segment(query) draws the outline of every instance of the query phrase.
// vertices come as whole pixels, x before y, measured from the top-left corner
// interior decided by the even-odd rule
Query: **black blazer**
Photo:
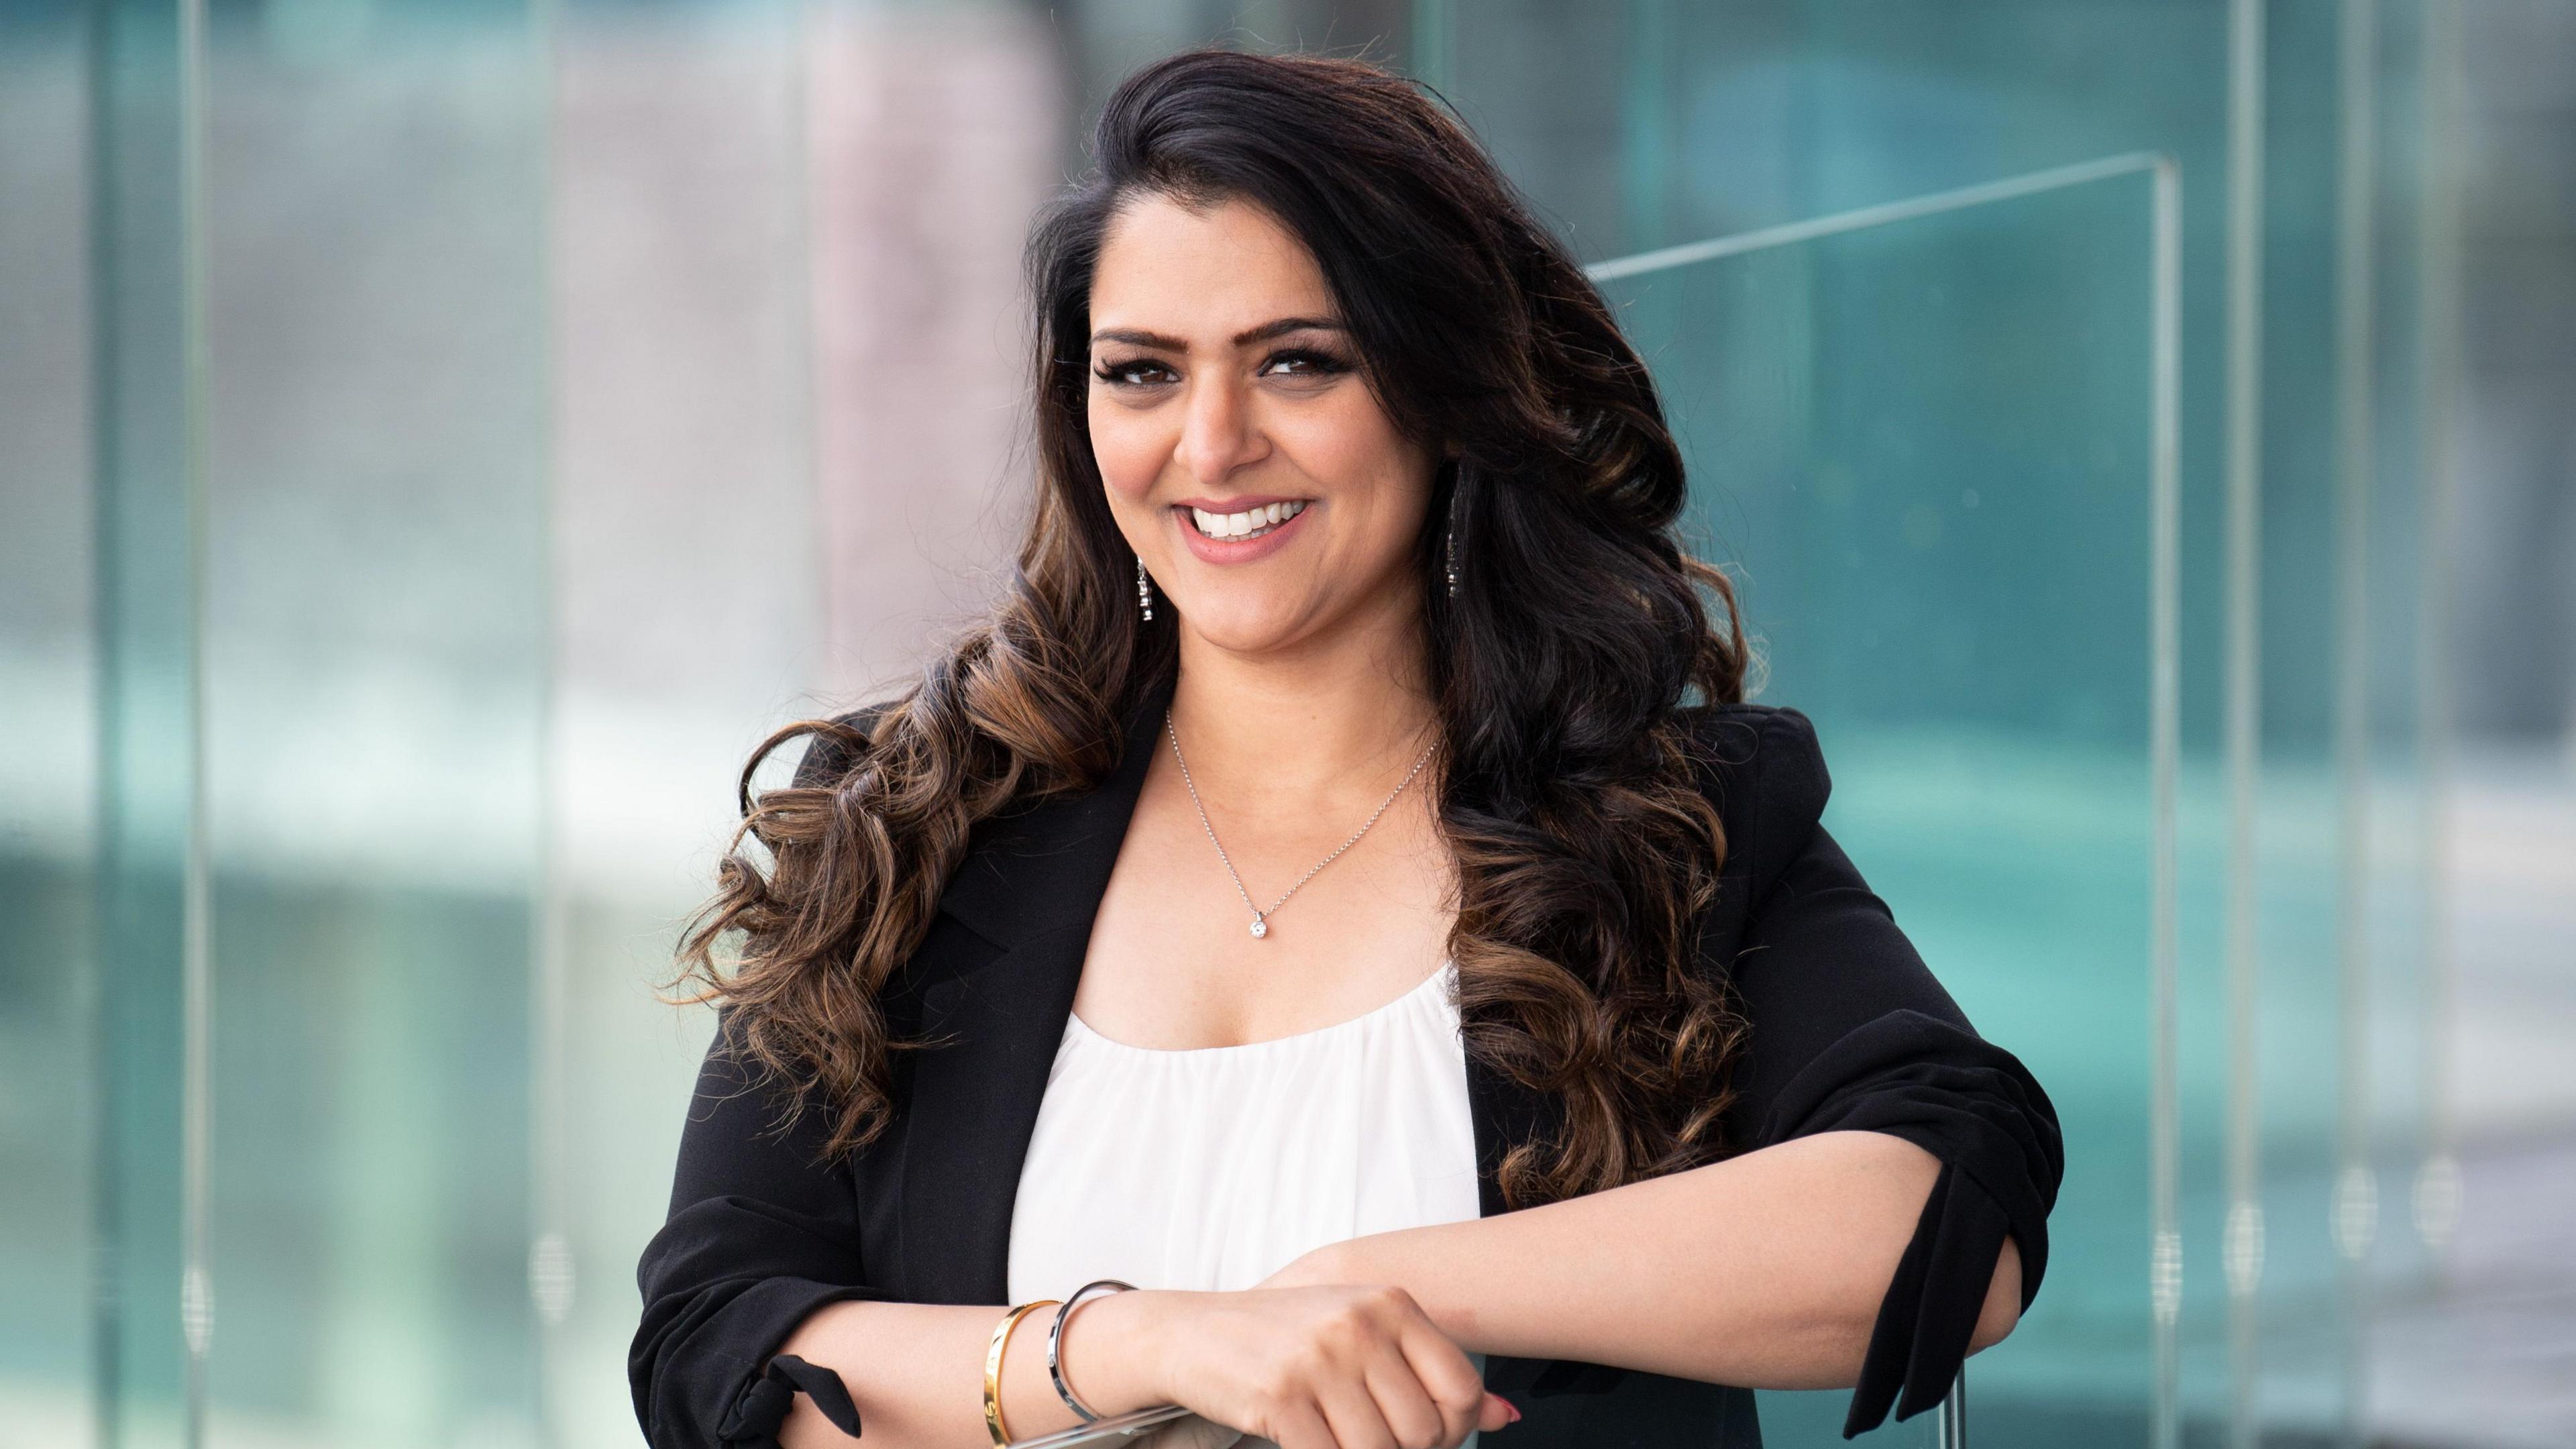
[[[807,1313],[843,1298],[1002,1305],[1011,1215],[1021,1166],[1075,991],[1092,925],[1159,732],[1167,692],[1136,712],[1117,773],[1098,790],[984,822],[943,893],[935,922],[882,1001],[893,1032],[954,1038],[951,1045],[897,1054],[890,1128],[844,1164],[818,1164],[825,1114],[812,1110],[781,1135],[771,1093],[749,1089],[718,1028],[682,1138],[669,1217],[638,1265],[644,1312],[629,1360],[635,1410],[654,1449],[770,1445],[797,1376],[771,1356]],[[1830,785],[1810,722],[1794,710],[1735,704],[1693,712],[1723,763],[1704,786],[1720,810],[1728,849],[1699,955],[1704,969],[1729,979],[1749,1026],[1724,1139],[1738,1151],[1835,1128],[1886,1130],[1929,1149],[1944,1165],[1883,1304],[1849,1413],[1853,1431],[1937,1404],[1963,1358],[1995,1257],[2009,1231],[2021,1249],[2025,1307],[2045,1271],[2046,1219],[2064,1166],[2056,1118],[2042,1090],[2012,1055],[1980,1039],[1818,820]],[[1495,1449],[1583,1446],[1759,1445],[1751,1392],[1597,1365],[1489,1357],[1486,1383],[1525,1411]],[[1486,1216],[1504,1211],[1494,1172],[1507,1148],[1547,1129],[1551,1103],[1471,1059],[1467,1069]],[[808,756],[800,781],[827,779],[846,761]]]

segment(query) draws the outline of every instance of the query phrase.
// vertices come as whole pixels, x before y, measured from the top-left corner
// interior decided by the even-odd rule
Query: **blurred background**
[[[1599,276],[1657,369],[1695,470],[1694,542],[1737,574],[1775,700],[1815,717],[1840,784],[1829,821],[1976,1022],[2031,1063],[2062,1111],[2070,1158],[2046,1289],[2014,1338],[1970,1365],[1970,1434],[1980,1445],[2567,1446],[2576,1435],[2576,641],[2576,6],[2555,0],[1089,0],[0,0],[0,1153],[0,1446],[477,1449],[636,1445],[621,1364],[707,1017],[656,1002],[677,925],[709,885],[746,752],[775,725],[879,696],[1003,577],[1027,487],[1018,250],[1030,212],[1079,165],[1087,117],[1134,64],[1197,42],[1367,55],[1436,85]],[[1764,1396],[1774,1446],[1836,1443],[1842,1394]],[[1869,1442],[1929,1444],[1928,1415]]]

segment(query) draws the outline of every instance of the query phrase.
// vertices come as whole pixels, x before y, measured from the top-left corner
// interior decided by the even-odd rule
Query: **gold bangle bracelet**
[[[1013,1330],[1023,1318],[1040,1308],[1058,1305],[1059,1300],[1041,1299],[1011,1308],[996,1327],[990,1340],[983,1381],[983,1408],[993,1446],[999,1449],[1011,1442],[1005,1425],[1001,1400],[1000,1375],[1006,1346]]]

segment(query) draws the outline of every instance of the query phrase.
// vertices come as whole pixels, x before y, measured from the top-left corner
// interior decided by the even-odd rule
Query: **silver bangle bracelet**
[[[1064,1403],[1086,1424],[1096,1422],[1102,1417],[1087,1406],[1075,1395],[1062,1371],[1060,1352],[1061,1335],[1074,1309],[1091,1298],[1116,1292],[1133,1290],[1135,1285],[1118,1280],[1102,1279],[1087,1284],[1066,1297],[1052,1320],[1046,1341],[1046,1363],[1051,1382]]]

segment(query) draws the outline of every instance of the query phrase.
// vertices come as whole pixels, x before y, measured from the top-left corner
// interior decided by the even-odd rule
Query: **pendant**
[[[1255,939],[1266,937],[1268,929],[1265,918],[1260,913],[1256,913],[1249,927],[1250,933]]]

